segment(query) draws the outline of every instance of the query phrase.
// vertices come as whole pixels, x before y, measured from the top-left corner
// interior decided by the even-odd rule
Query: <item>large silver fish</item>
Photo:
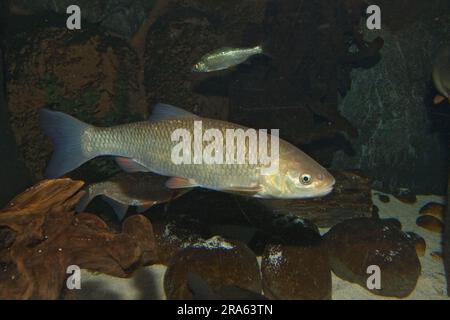
[[[436,88],[440,94],[434,98],[434,103],[436,104],[440,103],[446,99],[450,99],[450,47],[448,46],[443,48],[439,51],[433,66],[433,80]]]
[[[193,72],[211,72],[215,71],[224,70],[238,65],[244,62],[249,58],[255,55],[264,53],[262,46],[257,46],[252,48],[222,48],[214,51],[203,56],[198,63],[195,64],[192,69]]]
[[[110,204],[118,218],[122,220],[126,214],[129,207],[134,205],[137,209],[137,213],[141,213],[158,204],[168,202],[177,198],[191,189],[183,189],[173,190],[166,187],[165,184],[167,177],[162,176],[151,173],[128,173],[122,172],[105,181],[99,182],[88,185],[85,189],[86,193],[80,201],[76,208],[76,212],[83,212],[91,201],[98,196],[101,196],[103,200]]]
[[[210,129],[219,130],[225,137],[227,129],[248,129],[229,122],[199,117],[182,109],[166,105],[155,105],[151,120],[109,127],[95,127],[82,122],[66,114],[43,109],[41,111],[41,125],[48,136],[53,140],[54,151],[46,172],[48,178],[55,178],[75,169],[91,159],[101,156],[114,156],[122,168],[128,172],[153,172],[161,175],[173,177],[165,184],[171,189],[181,188],[202,187],[215,190],[242,194],[263,198],[309,198],[327,195],[332,191],[335,180],[329,172],[310,157],[296,147],[281,139],[279,141],[279,156],[276,160],[278,170],[270,171],[265,164],[253,164],[247,161],[243,164],[204,164],[178,164],[173,161],[172,152],[176,143],[171,140],[174,130],[182,128],[193,134],[195,124],[201,120],[204,130]],[[249,155],[249,143],[245,143],[245,150],[236,149],[240,146],[235,143],[233,153],[237,151]],[[209,145],[204,140],[204,146]]]

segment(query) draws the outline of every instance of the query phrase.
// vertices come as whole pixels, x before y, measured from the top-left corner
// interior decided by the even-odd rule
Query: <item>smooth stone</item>
[[[429,215],[434,217],[442,221],[446,210],[446,206],[442,204],[434,202],[430,202],[425,205],[420,209],[419,214],[424,215]]]
[[[206,282],[213,292],[219,292],[225,287],[237,287],[257,293],[261,293],[262,288],[259,267],[255,254],[244,244],[236,241],[229,241],[217,236],[209,239],[200,241],[191,245],[178,253],[171,260],[164,278],[164,288],[168,299],[192,299],[193,295],[189,288],[187,280],[190,273],[198,274]]]
[[[320,300],[331,299],[332,292],[331,271],[326,250],[323,246],[319,245],[307,246],[300,246],[280,244],[269,244],[266,248],[262,258],[261,270],[263,282],[263,287],[265,295],[271,299],[294,300]]]
[[[323,244],[318,228],[310,221],[298,218],[290,219],[286,215],[284,223],[280,223],[278,229],[273,232],[266,246],[262,256],[261,269],[264,293],[268,297],[272,299],[295,300],[318,300],[331,299],[332,292],[331,271],[327,251]]]
[[[419,235],[413,232],[406,232],[406,234],[413,245],[415,246],[417,255],[422,258],[425,254],[426,248],[426,241]]]
[[[356,283],[375,294],[402,298],[408,296],[414,289],[421,271],[421,266],[415,248],[405,233],[382,220],[366,218],[359,218],[343,222],[333,227],[324,237],[329,252],[331,267],[334,273],[339,277],[345,280]],[[373,265],[378,266],[381,272],[381,289],[367,289],[367,281],[369,280],[368,267]]]
[[[153,228],[158,249],[158,254],[161,264],[168,265],[171,259],[180,251],[189,246],[210,236],[209,231],[200,221],[181,216],[178,219],[160,220],[153,221]]]
[[[419,217],[418,217],[416,221],[416,224],[421,227],[429,231],[437,233],[442,233],[443,228],[444,226],[442,222],[442,221],[435,217],[430,215],[423,215]]]

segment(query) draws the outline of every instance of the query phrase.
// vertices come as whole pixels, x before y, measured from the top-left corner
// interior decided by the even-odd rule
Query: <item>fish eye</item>
[[[307,174],[302,174],[300,178],[300,182],[305,185],[307,185],[311,183],[312,182],[312,178],[311,175]]]

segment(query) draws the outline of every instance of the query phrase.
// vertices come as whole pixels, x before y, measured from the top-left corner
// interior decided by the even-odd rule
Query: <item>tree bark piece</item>
[[[71,265],[120,277],[128,277],[138,266],[154,263],[157,259],[152,227],[149,221],[141,215],[132,216],[125,220],[120,233],[111,231],[104,221],[95,215],[86,213],[75,215],[74,208],[84,193],[81,189],[84,183],[68,179],[44,180],[27,190],[12,200],[0,214],[0,299],[58,299],[65,284],[67,266]]]

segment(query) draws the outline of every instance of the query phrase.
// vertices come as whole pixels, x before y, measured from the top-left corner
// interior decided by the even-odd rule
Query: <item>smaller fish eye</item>
[[[300,178],[300,182],[305,185],[307,185],[311,183],[312,181],[312,177],[308,174],[303,174]]]

